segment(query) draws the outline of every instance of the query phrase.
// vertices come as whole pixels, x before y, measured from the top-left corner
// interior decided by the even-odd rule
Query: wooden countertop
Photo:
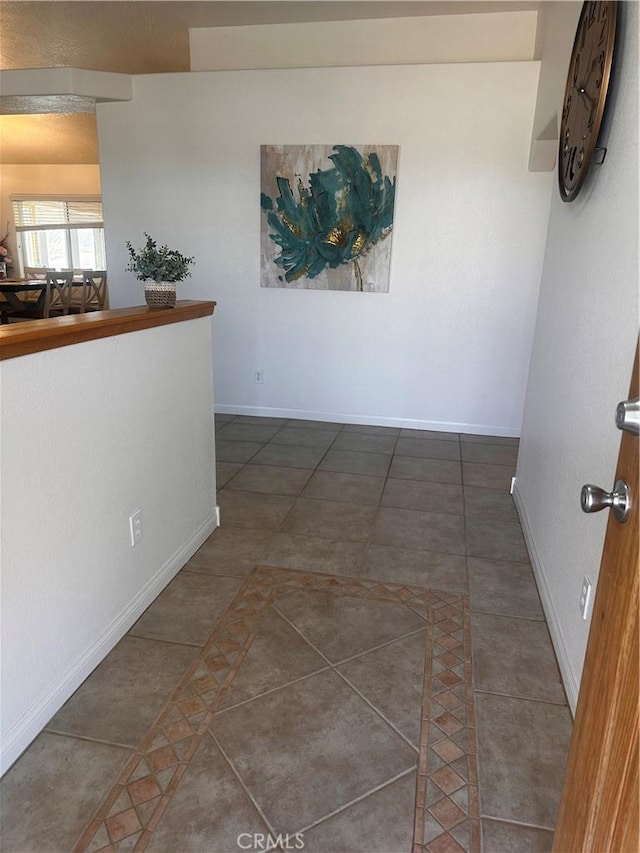
[[[177,302],[175,308],[151,309],[144,306],[92,312],[48,319],[28,321],[0,326],[0,360],[7,359],[69,345],[185,321],[212,315],[217,304],[212,301],[200,301],[182,300]]]

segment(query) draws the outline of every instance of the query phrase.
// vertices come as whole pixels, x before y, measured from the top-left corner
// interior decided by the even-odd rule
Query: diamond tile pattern
[[[461,595],[436,592],[406,585],[314,574],[285,569],[258,567],[246,580],[207,643],[189,669],[158,720],[139,747],[80,839],[76,851],[92,849],[94,840],[107,838],[115,851],[125,840],[139,851],[146,847],[177,787],[259,630],[261,622],[272,604],[280,598],[286,603],[288,594],[308,591],[390,604],[407,608],[407,629],[416,630],[415,613],[423,613],[431,630],[426,666],[439,672],[426,680],[425,703],[443,693],[448,704],[456,702],[452,709],[439,714],[433,721],[440,734],[435,743],[467,725],[467,707],[472,701],[469,681],[457,696],[445,687],[442,680],[462,667],[462,678],[456,675],[456,682],[464,681],[465,663],[470,654],[463,637],[469,619],[465,600]],[[468,806],[464,809],[450,796],[475,784],[475,773],[471,768],[465,778],[444,760],[466,757],[461,747],[448,740],[440,750],[437,767],[430,767],[427,755],[430,743],[423,735],[429,732],[429,709],[423,709],[422,737],[420,745],[418,787],[422,789],[420,816],[424,822],[425,785],[429,777],[443,794],[430,807],[430,816],[446,832],[469,818],[474,827],[478,823],[477,798],[468,797]],[[441,644],[449,636],[454,642]],[[433,703],[439,713],[442,706]]]
[[[416,820],[414,847],[424,844],[427,851],[479,850],[480,838],[475,751],[475,718],[471,685],[470,635],[466,597],[431,603],[428,618],[432,627],[431,654],[427,659],[425,674],[425,707],[422,726],[417,801],[416,806],[421,819]],[[451,832],[464,824],[467,843],[461,845]],[[453,738],[465,734],[464,740]]]
[[[273,599],[274,591],[266,578],[252,575],[244,584],[210,638],[187,672],[158,720],[144,740],[80,840],[77,850],[86,849],[98,831],[104,827],[112,844],[143,830],[136,847],[143,849],[175,790],[205,732],[222,697],[223,689],[230,683],[254,636],[259,616]],[[122,793],[128,794],[133,807],[123,809]],[[152,772],[140,779],[141,765]],[[152,802],[152,809],[141,810],[140,806]]]

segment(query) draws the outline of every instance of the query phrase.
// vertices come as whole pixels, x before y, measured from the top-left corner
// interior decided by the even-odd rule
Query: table
[[[37,279],[21,280],[5,279],[0,281],[0,292],[4,297],[4,301],[0,301],[0,311],[2,324],[6,322],[9,316],[26,312],[30,315],[42,317],[44,313],[44,308],[46,296],[47,283],[45,279]],[[21,298],[21,294],[27,292],[31,293],[40,291],[36,299],[28,299]]]

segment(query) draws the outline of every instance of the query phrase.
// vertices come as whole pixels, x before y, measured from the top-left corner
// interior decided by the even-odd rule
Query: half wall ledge
[[[214,313],[217,302],[182,300],[177,302],[175,308],[159,309],[150,309],[144,306],[117,309],[11,324],[0,327],[0,360],[8,359],[79,343],[204,317]]]

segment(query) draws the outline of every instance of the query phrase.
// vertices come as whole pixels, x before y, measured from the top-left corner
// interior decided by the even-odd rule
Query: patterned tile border
[[[434,602],[426,613],[429,625],[425,663],[425,685],[421,726],[414,834],[414,853],[425,851],[432,853],[475,853],[480,850],[479,812],[477,786],[475,719],[473,699],[470,647],[470,625],[468,603],[463,596],[450,596],[439,604]]]
[[[242,585],[218,625],[187,672],[73,848],[74,853],[110,853],[145,850],[202,739],[257,634],[262,618],[278,595],[300,589],[328,591],[347,596],[402,603],[424,617],[429,627],[425,662],[425,684],[418,765],[413,853],[476,853],[480,851],[475,738],[475,720],[471,674],[469,611],[467,597],[413,586],[258,566]]]

